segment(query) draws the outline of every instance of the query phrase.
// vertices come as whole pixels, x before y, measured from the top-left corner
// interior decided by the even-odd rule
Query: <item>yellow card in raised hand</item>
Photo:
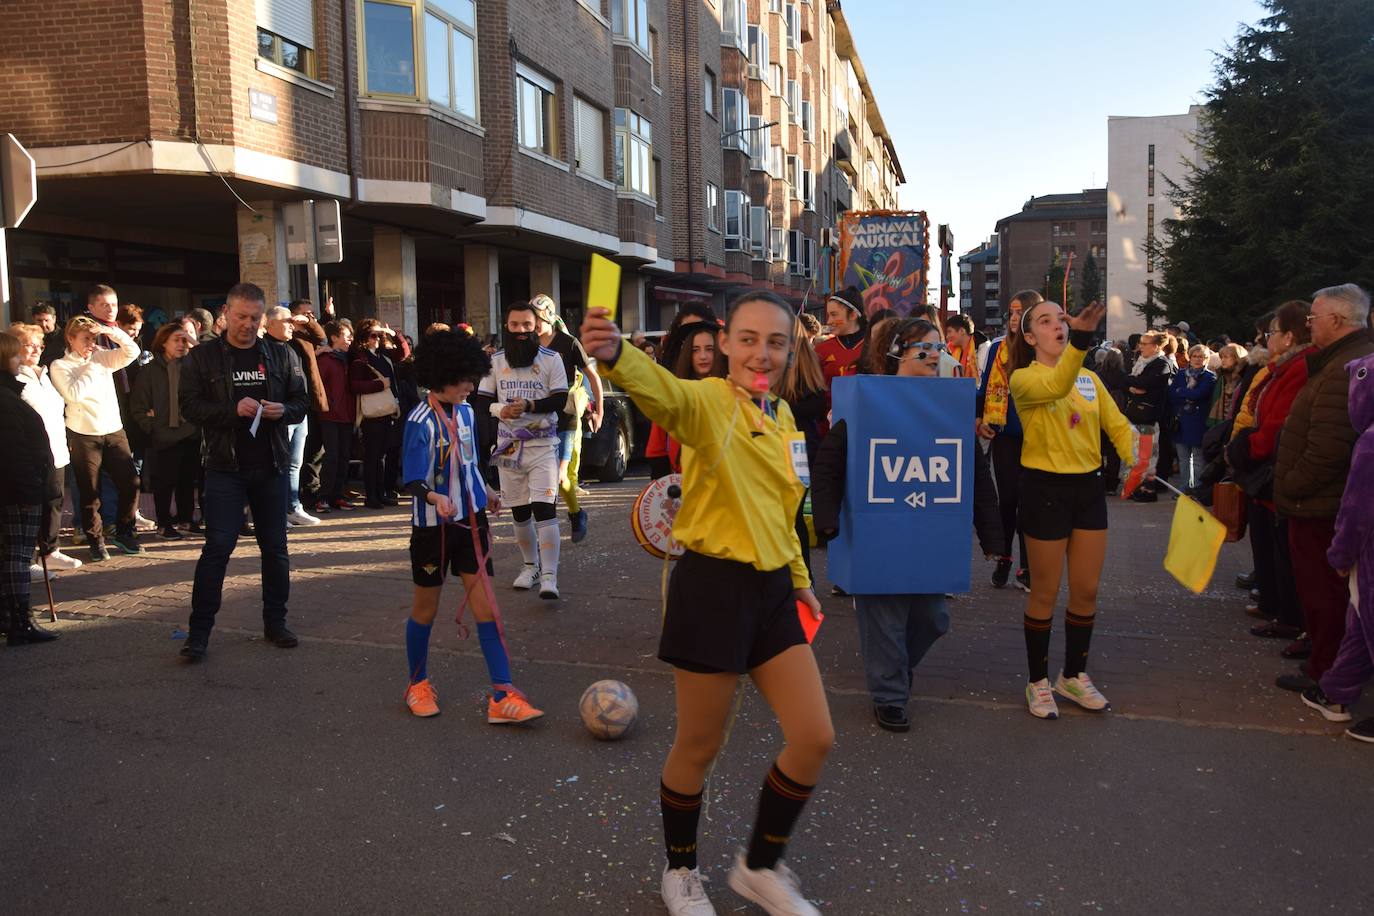
[[[618,314],[619,290],[621,269],[618,264],[598,254],[592,254],[587,302],[588,308],[607,308],[611,322],[618,324],[619,319]]]

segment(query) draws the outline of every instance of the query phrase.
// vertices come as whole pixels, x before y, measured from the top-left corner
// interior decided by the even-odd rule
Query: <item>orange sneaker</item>
[[[544,712],[533,707],[525,696],[513,688],[507,687],[505,697],[499,701],[493,697],[489,699],[488,714],[488,724],[498,724],[524,723],[543,716]]]
[[[412,714],[418,717],[431,717],[439,714],[440,710],[437,704],[437,695],[434,688],[428,679],[412,684],[408,687],[405,696],[405,702]]]

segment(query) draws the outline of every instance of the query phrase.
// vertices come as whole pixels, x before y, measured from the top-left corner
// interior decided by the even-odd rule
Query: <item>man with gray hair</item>
[[[1326,704],[1315,684],[1334,661],[1342,639],[1349,582],[1329,565],[1327,557],[1357,435],[1349,418],[1347,363],[1374,352],[1368,328],[1370,295],[1354,283],[1320,289],[1314,295],[1308,322],[1316,352],[1307,357],[1308,380],[1296,397],[1279,439],[1274,485],[1276,509],[1287,521],[1294,577],[1300,584],[1299,597],[1312,650],[1303,673],[1280,676],[1277,682],[1281,688],[1303,691],[1304,702],[1336,721],[1349,720],[1349,713]]]

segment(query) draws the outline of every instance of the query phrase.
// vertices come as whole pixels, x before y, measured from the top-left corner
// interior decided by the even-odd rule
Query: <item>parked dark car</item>
[[[592,433],[589,421],[584,419],[581,467],[581,476],[587,478],[594,477],[603,482],[617,482],[623,479],[631,461],[642,456],[650,423],[634,405],[628,395],[603,377],[602,382],[605,417],[598,432]]]

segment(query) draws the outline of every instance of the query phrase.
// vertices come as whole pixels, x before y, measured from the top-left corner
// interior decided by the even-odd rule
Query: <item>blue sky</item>
[[[986,0],[980,3],[947,3],[928,0],[851,0],[842,7],[907,178],[900,197],[903,207],[926,210],[932,224],[951,223],[960,254],[992,234],[997,219],[1018,211],[1029,196],[1076,191],[1107,184],[1107,116],[1176,114],[1203,100],[1202,90],[1213,83],[1214,55],[1233,41],[1241,22],[1254,24],[1266,13],[1256,0],[1154,0],[1143,5],[1112,0]]]

